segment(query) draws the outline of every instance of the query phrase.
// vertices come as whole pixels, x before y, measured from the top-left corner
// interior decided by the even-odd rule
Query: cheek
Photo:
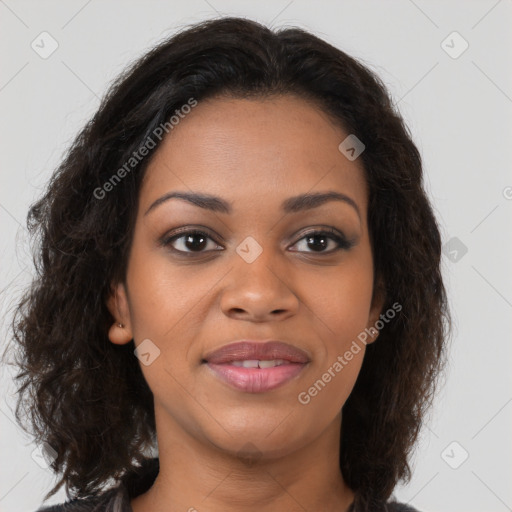
[[[301,417],[305,424],[306,430],[315,430],[330,422],[339,414],[353,389],[361,367],[364,355],[364,348],[359,353],[352,356],[352,359],[344,364],[335,358],[316,372],[314,377],[299,393],[297,397],[298,405]]]
[[[186,322],[186,317],[200,301],[201,297],[207,293],[209,283],[195,281],[191,272],[172,265],[162,252],[143,246],[135,240],[127,273],[127,279],[130,298],[130,309],[133,334],[136,341],[149,337],[156,340],[164,340],[173,339],[172,332],[180,329],[182,322]]]
[[[306,290],[314,290],[314,293],[309,292],[307,300],[315,322],[323,339],[329,344],[328,351],[332,353],[332,349],[341,350],[348,345],[367,327],[371,305],[373,289],[373,276],[371,262],[354,255],[349,261],[335,269],[332,273],[326,274],[316,279],[311,279],[306,284]]]
[[[312,377],[303,393],[299,398],[299,402],[313,411],[312,417],[319,415],[333,417],[338,414],[353,389],[361,368],[365,352],[365,345],[357,338],[368,325],[373,291],[373,274],[371,254],[369,245],[363,244],[356,250],[346,260],[333,271],[332,275],[323,277],[316,282],[316,294],[311,297],[318,328],[317,332],[321,333],[324,349],[312,370]]]
[[[150,366],[140,366],[153,393],[158,392],[158,386],[163,382],[174,384],[172,375],[182,383],[189,381],[194,368],[200,362],[193,351],[194,341],[201,338],[201,330],[208,315],[209,302],[208,297],[215,285],[223,275],[222,271],[201,272],[192,265],[179,266],[171,264],[164,250],[152,249],[149,243],[138,243],[135,237],[127,271],[127,279],[130,302],[130,317],[133,337],[136,346],[148,338],[156,347],[154,351],[159,355]]]
[[[195,319],[198,314],[202,314],[202,300],[212,285],[209,279],[195,280],[191,271],[186,271],[170,264],[164,253],[136,243],[135,238],[127,272],[127,280],[130,302],[130,316],[133,338],[137,347],[144,342],[149,349],[151,360],[147,366],[141,358],[141,367],[144,377],[157,401],[162,397],[172,396],[173,403],[185,404],[187,400],[186,394],[182,395],[182,385],[190,389],[189,375],[195,362],[189,359],[188,353],[192,341],[199,335],[200,323]]]

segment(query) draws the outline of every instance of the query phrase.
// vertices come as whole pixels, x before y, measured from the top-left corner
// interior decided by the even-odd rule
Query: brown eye
[[[349,241],[344,237],[339,235],[333,230],[319,230],[308,233],[299,240],[295,245],[300,244],[303,240],[302,247],[306,249],[304,251],[298,250],[296,252],[323,253],[331,253],[343,249],[348,249],[353,246],[353,243]]]
[[[175,251],[187,254],[206,252],[212,250],[217,250],[222,249],[206,232],[195,230],[188,230],[175,235],[166,237],[162,241],[162,245],[171,247]]]

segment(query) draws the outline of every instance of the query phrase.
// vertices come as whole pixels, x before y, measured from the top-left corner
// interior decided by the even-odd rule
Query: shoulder
[[[394,501],[392,502],[388,502],[387,505],[387,512],[419,512],[417,509],[407,504]]]
[[[87,498],[76,498],[61,504],[43,507],[39,508],[36,512],[133,512],[130,503],[131,498],[135,497],[147,491],[153,483],[159,471],[159,458],[150,458],[143,461],[140,467],[134,469],[123,476],[116,486],[96,496],[92,496]]]
[[[126,502],[124,498],[124,495],[119,488],[116,488],[97,496],[79,499],[77,498],[67,501],[64,503],[41,507],[35,512],[121,512],[130,511],[126,507]]]

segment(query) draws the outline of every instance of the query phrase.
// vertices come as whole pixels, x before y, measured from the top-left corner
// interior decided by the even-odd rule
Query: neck
[[[339,466],[339,447],[341,415],[317,438],[300,448],[277,457],[270,457],[261,452],[254,459],[242,459],[236,454],[231,454],[187,432],[162,414],[156,414],[158,438],[160,471],[152,487],[145,493],[133,499],[131,505],[134,512],[173,512],[177,511],[200,512],[204,510],[211,512],[274,512],[280,510],[299,512],[306,510],[325,510],[346,512],[354,498],[354,493],[344,482]]]

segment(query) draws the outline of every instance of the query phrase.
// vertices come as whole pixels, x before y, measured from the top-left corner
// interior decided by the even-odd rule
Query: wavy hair
[[[134,343],[115,345],[108,340],[108,328],[114,320],[105,306],[113,282],[123,282],[142,177],[157,146],[105,194],[97,193],[142,145],[149,135],[192,98],[198,101],[224,94],[239,98],[291,93],[312,101],[349,134],[354,134],[367,146],[361,156],[369,192],[368,223],[376,278],[384,284],[384,311],[397,301],[403,308],[367,349],[357,382],[344,406],[339,459],[343,477],[355,494],[354,510],[365,511],[381,509],[398,482],[410,480],[411,470],[408,461],[444,367],[450,320],[441,271],[441,243],[439,229],[424,187],[420,154],[381,80],[362,63],[299,27],[274,30],[242,18],[223,18],[194,24],[162,42],[136,61],[111,85],[98,110],[76,138],[42,195],[30,208],[26,222],[38,248],[34,255],[36,274],[31,285],[17,305],[12,326],[16,352],[18,392],[16,420],[41,443],[47,443],[58,453],[50,468],[62,476],[45,500],[65,484],[67,496],[84,497],[103,492],[109,482],[122,480],[148,460],[147,452],[155,443],[153,397],[134,354]]]

